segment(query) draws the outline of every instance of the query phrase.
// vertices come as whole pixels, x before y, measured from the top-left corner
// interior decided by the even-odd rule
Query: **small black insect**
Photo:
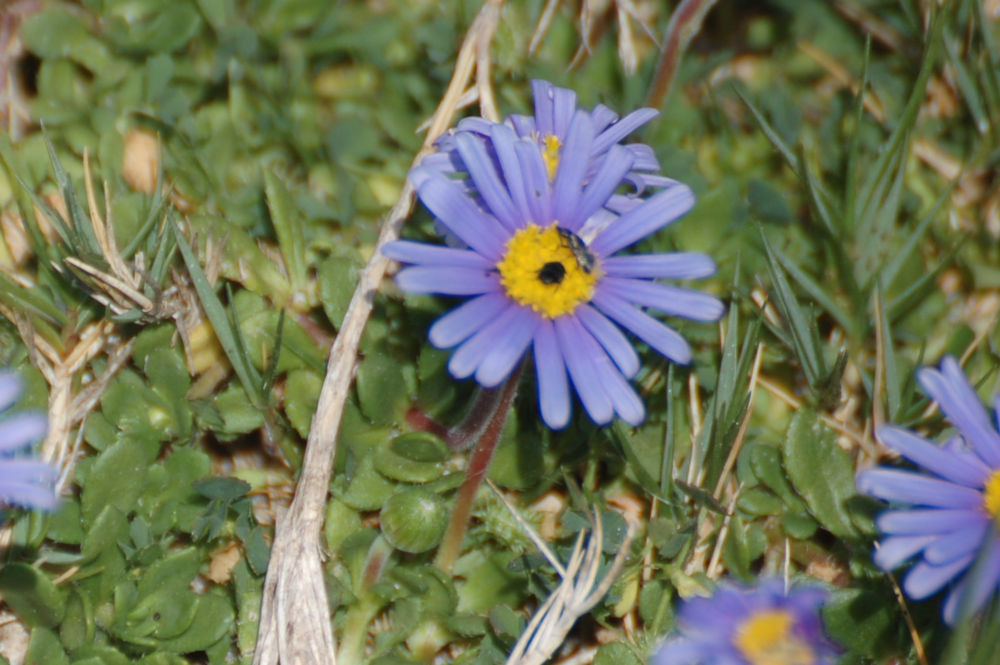
[[[571,251],[579,266],[585,273],[590,274],[595,266],[596,260],[593,254],[589,251],[581,238],[571,231],[559,227],[557,230],[563,242],[563,246],[567,248]]]
[[[538,271],[537,276],[541,284],[552,285],[557,285],[562,282],[566,274],[566,270],[563,264],[557,261],[545,263]]]

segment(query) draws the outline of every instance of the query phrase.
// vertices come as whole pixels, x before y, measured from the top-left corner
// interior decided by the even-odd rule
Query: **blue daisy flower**
[[[924,367],[917,376],[925,392],[936,401],[958,432],[942,447],[907,430],[887,425],[877,430],[878,440],[917,466],[918,472],[884,466],[860,472],[857,482],[859,491],[895,504],[893,508],[880,514],[875,522],[885,536],[874,555],[875,562],[884,570],[892,570],[915,556],[919,559],[904,578],[903,588],[910,598],[921,599],[931,596],[950,583],[956,582],[944,605],[944,618],[954,624],[965,602],[972,613],[979,609],[1000,586],[1000,537],[996,531],[1000,518],[1000,433],[996,430],[1000,421],[1000,395],[996,401],[994,423],[991,419],[954,357],[944,357],[940,370]],[[986,558],[974,576],[969,570],[981,552]]]
[[[651,665],[831,665],[836,662],[840,651],[825,637],[819,610],[827,597],[827,591],[816,587],[793,587],[786,595],[780,580],[764,580],[753,588],[731,585],[720,585],[711,597],[690,599],[684,603],[678,614],[677,626],[679,634],[663,644],[651,660]]]
[[[56,469],[50,465],[19,454],[46,435],[47,423],[45,417],[36,413],[22,412],[4,417],[0,422],[0,504],[48,510],[54,507],[58,501],[53,489],[57,473]],[[20,380],[13,374],[0,371],[0,412],[6,411],[12,407],[19,397],[21,390]]]
[[[631,152],[621,146],[611,146],[591,176],[588,161],[594,153],[595,127],[590,113],[576,110],[566,130],[556,170],[549,172],[542,147],[532,138],[521,137],[507,124],[492,124],[485,139],[466,131],[454,134],[455,148],[467,169],[472,188],[431,166],[419,165],[410,176],[423,203],[460,247],[446,247],[403,240],[384,246],[385,256],[410,265],[397,272],[396,283],[406,292],[465,297],[470,299],[435,322],[428,333],[431,343],[440,348],[457,347],[447,366],[456,378],[474,377],[483,387],[495,387],[509,375],[529,349],[533,351],[541,413],[548,426],[557,430],[568,423],[571,412],[570,383],[595,423],[609,423],[616,413],[628,423],[638,424],[645,418],[643,403],[628,382],[639,371],[639,359],[623,328],[675,363],[687,364],[692,350],[677,332],[646,313],[646,308],[697,321],[714,321],[724,313],[723,304],[715,297],[653,280],[701,278],[715,273],[713,259],[697,252],[620,256],[615,254],[681,217],[695,204],[689,187],[678,183],[640,202],[609,224],[595,225],[593,220],[636,162]]]
[[[676,181],[659,174],[660,165],[651,146],[640,143],[619,144],[629,135],[659,115],[657,110],[650,108],[638,109],[621,118],[608,107],[598,104],[589,114],[594,135],[588,153],[584,155],[587,178],[593,177],[610,150],[614,147],[624,148],[632,158],[632,164],[622,179],[633,186],[633,192],[626,194],[612,193],[604,203],[605,216],[622,214],[641,202],[638,197],[648,188],[661,188],[676,185]],[[534,114],[530,116],[515,114],[508,117],[504,123],[513,129],[518,137],[537,142],[542,151],[545,166],[552,178],[568,138],[573,118],[578,111],[576,91],[558,87],[544,80],[532,80],[531,85],[533,94]],[[448,173],[468,173],[463,157],[455,139],[458,133],[467,132],[485,141],[489,136],[494,123],[479,117],[469,117],[460,121],[455,130],[442,136],[435,144],[436,152],[424,159],[423,165]]]

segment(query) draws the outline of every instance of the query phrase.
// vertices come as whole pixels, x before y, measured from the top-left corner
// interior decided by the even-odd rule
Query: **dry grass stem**
[[[382,226],[376,248],[361,274],[339,334],[330,350],[327,371],[311,426],[299,482],[288,512],[278,521],[263,593],[258,640],[253,664],[320,665],[335,662],[335,649],[321,559],[321,532],[327,493],[336,450],[336,437],[354,371],[358,346],[373,305],[374,296],[390,263],[378,250],[382,245],[399,237],[401,228],[413,205],[414,189],[408,181]],[[433,143],[451,124],[458,104],[471,79],[481,44],[490,44],[497,25],[503,0],[487,0],[468,31],[459,52],[451,81],[433,117],[423,147],[414,160],[415,165],[430,150]]]

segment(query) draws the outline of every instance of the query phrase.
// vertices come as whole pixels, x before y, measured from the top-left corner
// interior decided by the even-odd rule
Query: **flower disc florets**
[[[498,265],[501,283],[507,293],[514,301],[527,306],[549,319],[572,313],[578,305],[591,299],[598,276],[597,267],[592,257],[578,256],[578,252],[587,252],[576,235],[554,225],[544,228],[531,225],[514,233],[507,244],[503,259]]]

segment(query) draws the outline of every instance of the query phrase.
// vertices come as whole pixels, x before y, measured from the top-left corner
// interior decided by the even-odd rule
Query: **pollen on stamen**
[[[503,287],[510,298],[551,319],[571,313],[579,304],[591,300],[599,272],[591,267],[589,271],[579,263],[571,248],[565,241],[558,227],[554,224],[545,228],[531,225],[515,233],[508,242],[503,259],[497,266]]]
[[[756,613],[745,621],[738,631],[734,641],[736,647],[751,665],[810,665],[815,662],[815,656],[810,646],[793,634],[794,617],[786,610],[769,610]]]
[[[558,168],[559,162],[561,143],[558,137],[552,134],[548,134],[542,139],[543,147],[542,155],[548,176],[550,181],[554,180]]]
[[[983,505],[986,510],[1000,526],[1000,469],[992,473],[988,479],[984,487],[984,498]]]

